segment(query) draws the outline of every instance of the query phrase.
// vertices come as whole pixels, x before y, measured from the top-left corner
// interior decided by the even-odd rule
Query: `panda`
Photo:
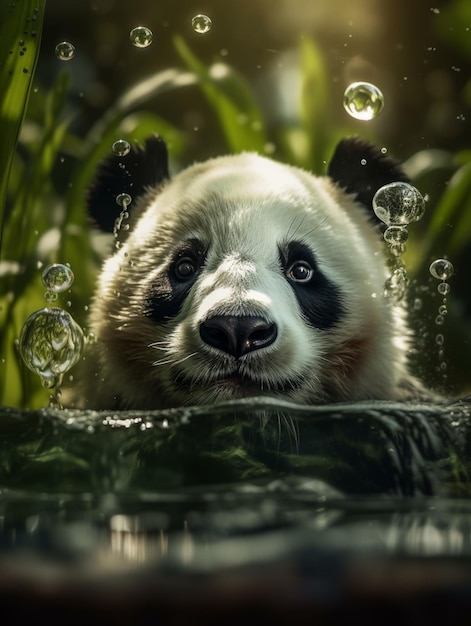
[[[154,135],[122,157],[110,153],[99,166],[87,194],[88,211],[99,229],[116,233],[116,247],[103,266],[90,310],[89,327],[96,340],[90,343],[69,395],[68,406],[99,409],[155,409],[208,404],[260,395],[305,404],[369,400],[399,400],[417,397],[423,388],[408,371],[411,334],[407,326],[404,307],[383,295],[388,273],[381,234],[372,209],[372,199],[377,189],[390,182],[407,180],[400,166],[376,147],[354,136],[342,140],[336,147],[325,176],[319,176],[250,152],[213,158],[193,165],[170,178],[166,143]],[[122,215],[115,197],[126,192],[133,201]]]

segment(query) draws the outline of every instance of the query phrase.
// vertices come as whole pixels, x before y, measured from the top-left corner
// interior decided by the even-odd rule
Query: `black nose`
[[[211,346],[228,353],[237,358],[249,352],[263,348],[268,346],[274,342],[277,336],[277,328],[275,324],[271,323],[260,317],[252,316],[228,316],[218,315],[210,318],[201,324],[200,329],[200,335],[204,342]]]

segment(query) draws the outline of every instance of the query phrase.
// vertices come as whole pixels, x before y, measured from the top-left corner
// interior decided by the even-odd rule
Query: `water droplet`
[[[201,34],[205,34],[211,29],[212,25],[212,20],[207,16],[202,14],[198,14],[192,18],[192,26],[195,32]]]
[[[144,48],[149,46],[153,40],[153,35],[152,31],[148,28],[144,26],[140,26],[133,28],[130,32],[130,40],[133,45],[140,48]]]
[[[380,89],[371,83],[363,82],[356,82],[349,85],[345,91],[343,102],[344,107],[348,114],[356,119],[366,121],[372,120],[378,116],[384,107],[384,96]]]
[[[69,313],[58,307],[52,307],[39,310],[30,315],[25,322],[20,333],[19,344],[20,353],[27,367],[41,377],[42,384],[48,388],[61,385],[63,374],[75,365],[79,359],[84,346],[84,338],[82,330]]]
[[[436,279],[444,281],[448,279],[452,276],[454,272],[454,268],[451,262],[445,259],[435,259],[431,264],[429,270],[431,275]]]
[[[425,209],[425,203],[423,198],[419,191],[410,184],[403,182],[394,182],[381,187],[375,194],[373,198],[373,209],[378,218],[387,225],[405,226],[412,222],[417,221],[423,216]]]
[[[125,140],[118,140],[114,142],[112,146],[112,150],[116,155],[121,157],[125,156],[129,153],[131,149],[131,145]]]
[[[75,53],[75,47],[71,42],[64,41],[57,44],[55,48],[55,53],[57,58],[62,61],[69,61],[74,57]]]
[[[74,281],[74,275],[69,266],[61,264],[53,264],[47,266],[42,273],[41,279],[44,286],[49,290],[55,293],[60,293],[70,288]]]

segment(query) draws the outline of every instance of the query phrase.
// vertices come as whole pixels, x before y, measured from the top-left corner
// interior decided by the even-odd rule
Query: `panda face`
[[[124,179],[122,165],[109,159],[103,164],[89,193],[89,207],[97,223],[110,229],[109,211],[121,191],[133,195],[129,231],[119,233],[120,247],[104,264],[91,310],[90,326],[98,341],[90,346],[72,404],[100,408],[129,408],[146,409],[201,404],[264,394],[303,403],[399,397],[401,384],[408,376],[405,365],[408,342],[402,312],[382,295],[386,276],[381,239],[365,208],[378,186],[404,177],[398,168],[369,145],[352,139],[339,147],[331,163],[328,177],[317,177],[299,169],[248,153],[218,158],[190,167],[169,181],[164,144],[155,137],[147,142],[145,150],[135,149]],[[365,170],[358,165],[367,155],[371,166]]]

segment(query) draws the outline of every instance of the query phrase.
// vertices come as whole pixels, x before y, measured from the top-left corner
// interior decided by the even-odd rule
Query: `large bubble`
[[[58,307],[42,308],[30,315],[24,323],[19,340],[19,347],[20,353],[27,367],[35,373],[40,376],[42,385],[47,388],[52,388],[61,385],[63,375],[77,363],[82,353],[84,346],[84,336],[81,328],[68,312]]]
[[[378,218],[388,226],[405,226],[412,222],[420,220],[424,213],[425,209],[425,203],[423,197],[417,189],[408,183],[399,181],[390,183],[378,189],[373,198],[373,209]]]
[[[348,86],[344,93],[343,105],[348,114],[358,120],[368,121],[377,117],[384,107],[384,96],[380,89],[371,83],[363,82],[355,82]]]

